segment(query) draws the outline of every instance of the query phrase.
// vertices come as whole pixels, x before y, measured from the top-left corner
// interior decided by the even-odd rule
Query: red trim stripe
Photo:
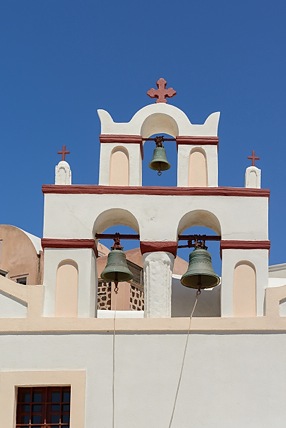
[[[93,249],[97,257],[97,250],[94,239],[64,239],[46,238],[42,238],[41,241],[42,247],[43,249],[48,248],[70,248],[77,249],[82,248],[89,249]]]
[[[271,192],[267,189],[245,188],[221,187],[168,187],[146,186],[112,186],[90,185],[43,185],[42,190],[44,194],[123,194],[130,195],[128,194],[153,195],[178,196],[224,196],[253,197],[265,197],[269,198]]]
[[[192,136],[177,136],[176,139],[177,145],[181,144],[192,145],[218,145],[220,139],[216,136],[200,136],[196,137]]]
[[[141,241],[140,244],[140,249],[142,254],[149,252],[163,251],[172,253],[176,257],[178,244],[176,241]]]
[[[142,144],[143,141],[142,136],[138,135],[126,135],[106,134],[100,134],[99,139],[100,139],[100,143],[115,143],[134,144]]]
[[[261,241],[254,241],[234,240],[221,240],[220,246],[221,250],[230,249],[265,249],[269,250],[271,245],[269,240]]]

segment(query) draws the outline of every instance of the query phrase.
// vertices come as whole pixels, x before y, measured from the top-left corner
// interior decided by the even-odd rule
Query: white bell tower
[[[45,275],[46,295],[44,307],[45,314],[61,313],[60,295],[55,286],[57,275],[67,273],[75,275],[74,310],[75,316],[89,317],[96,316],[97,275],[95,263],[97,236],[113,225],[124,225],[132,227],[139,236],[144,265],[145,318],[171,317],[172,278],[174,260],[177,254],[179,236],[188,228],[194,226],[210,227],[220,238],[222,265],[221,292],[221,315],[229,317],[236,316],[256,317],[264,314],[264,296],[268,281],[268,256],[270,245],[268,238],[268,205],[269,191],[260,188],[260,170],[254,166],[247,170],[245,187],[221,187],[218,183],[218,132],[219,112],[211,113],[203,124],[193,124],[182,110],[167,103],[167,99],[175,95],[173,88],[166,89],[166,80],[159,78],[156,89],[148,90],[148,95],[156,98],[156,103],[145,106],[135,113],[130,122],[116,123],[106,110],[97,110],[101,122],[99,185],[72,185],[67,166],[58,164],[59,169],[64,167],[64,173],[59,173],[55,185],[42,186],[45,197],[45,214],[43,246],[45,250]],[[173,187],[142,186],[142,162],[145,140],[157,133],[172,135],[177,146],[177,185]]]

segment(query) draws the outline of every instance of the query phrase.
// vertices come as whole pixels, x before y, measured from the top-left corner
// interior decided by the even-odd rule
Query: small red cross
[[[176,91],[172,88],[170,88],[166,89],[166,85],[167,83],[165,79],[164,78],[160,78],[156,83],[158,89],[157,90],[153,88],[147,91],[147,95],[151,97],[152,98],[157,98],[156,103],[165,103],[167,102],[166,97],[172,97],[176,95]]]
[[[63,145],[62,148],[62,150],[57,153],[62,155],[62,160],[64,161],[67,154],[70,154],[70,152],[66,150],[66,145]]]
[[[252,166],[255,166],[255,162],[256,160],[260,160],[260,158],[256,156],[255,157],[255,152],[256,151],[252,150],[252,155],[247,157],[249,158],[248,159],[252,160]]]

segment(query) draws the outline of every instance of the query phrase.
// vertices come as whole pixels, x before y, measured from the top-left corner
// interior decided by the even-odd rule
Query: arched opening
[[[112,316],[113,312],[108,315],[108,311],[119,311],[118,314],[128,311],[128,316],[143,317],[144,303],[143,270],[143,263],[139,243],[139,226],[135,217],[129,211],[118,209],[113,209],[102,213],[95,222],[95,235],[98,239],[98,242],[101,246],[101,256],[97,258],[98,286],[98,291],[97,308],[99,317],[105,317]],[[118,285],[118,293],[115,292],[115,283],[107,283],[101,278],[101,274],[105,267],[108,260],[108,254],[114,244],[114,240],[110,237],[115,236],[116,232],[120,234],[120,242],[126,257],[127,266],[133,275],[133,279],[129,282],[120,282]],[[129,315],[132,310],[135,315]]]
[[[143,165],[142,169],[143,173],[142,182],[144,186],[177,186],[177,154],[176,141],[163,141],[163,145],[165,150],[166,156],[166,160],[170,165],[170,169],[163,171],[161,175],[158,175],[157,171],[150,168],[149,165],[153,158],[156,146],[155,141],[144,141],[144,150]],[[156,137],[161,136],[165,139],[173,139],[173,135],[161,133],[156,134],[152,134],[149,138],[155,139]]]
[[[112,150],[110,161],[110,171],[109,184],[112,186],[129,186],[129,157],[128,152],[125,148],[118,146]]]
[[[76,263],[72,260],[65,260],[60,263],[57,270],[56,281],[56,296],[55,311],[55,315],[61,317],[76,317],[78,313],[78,267]]]
[[[201,210],[194,210],[184,215],[181,219],[178,226],[178,236],[183,237],[194,236],[207,236],[208,238],[205,242],[207,249],[211,256],[211,265],[215,274],[221,276],[220,240],[221,230],[220,224],[216,216],[209,211]],[[188,239],[180,239],[178,242],[178,247],[177,264],[180,260],[180,270],[176,275],[175,270],[173,275],[172,304],[172,316],[190,316],[191,311],[195,301],[196,295],[196,290],[183,286],[180,281],[181,276],[187,271],[189,264],[189,256],[195,248],[187,246],[192,243],[188,243]],[[202,317],[217,317],[221,315],[220,300],[220,292],[221,286],[218,285],[212,288],[202,290],[193,316]]]
[[[191,149],[189,160],[188,182],[188,186],[193,187],[208,187],[207,166],[207,162],[206,155],[204,150],[199,148]]]
[[[242,261],[237,263],[234,270],[233,293],[233,315],[239,317],[251,317],[256,316],[256,271],[254,266],[250,262],[246,261]]]
[[[149,168],[149,164],[153,157],[153,153],[156,146],[154,141],[144,141],[143,175],[143,185],[148,186],[177,186],[177,150],[175,141],[164,141],[163,144],[165,148],[168,161],[171,165],[170,169],[162,173],[162,176],[158,176],[157,172]],[[175,119],[169,115],[164,113],[152,113],[143,122],[141,128],[141,134],[143,138],[154,138],[158,136],[162,136],[166,139],[175,139],[178,134],[179,136],[179,128]]]

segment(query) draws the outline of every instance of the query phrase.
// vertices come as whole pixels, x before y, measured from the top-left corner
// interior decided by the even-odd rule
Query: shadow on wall
[[[180,278],[175,278],[177,279],[173,279],[172,294],[172,302],[171,317],[189,317],[195,302],[196,294],[196,290],[190,288],[184,287],[180,282]],[[209,289],[202,290],[201,294],[199,297],[197,305],[194,314],[195,317],[220,317],[221,313],[220,302],[221,286],[219,286]]]

